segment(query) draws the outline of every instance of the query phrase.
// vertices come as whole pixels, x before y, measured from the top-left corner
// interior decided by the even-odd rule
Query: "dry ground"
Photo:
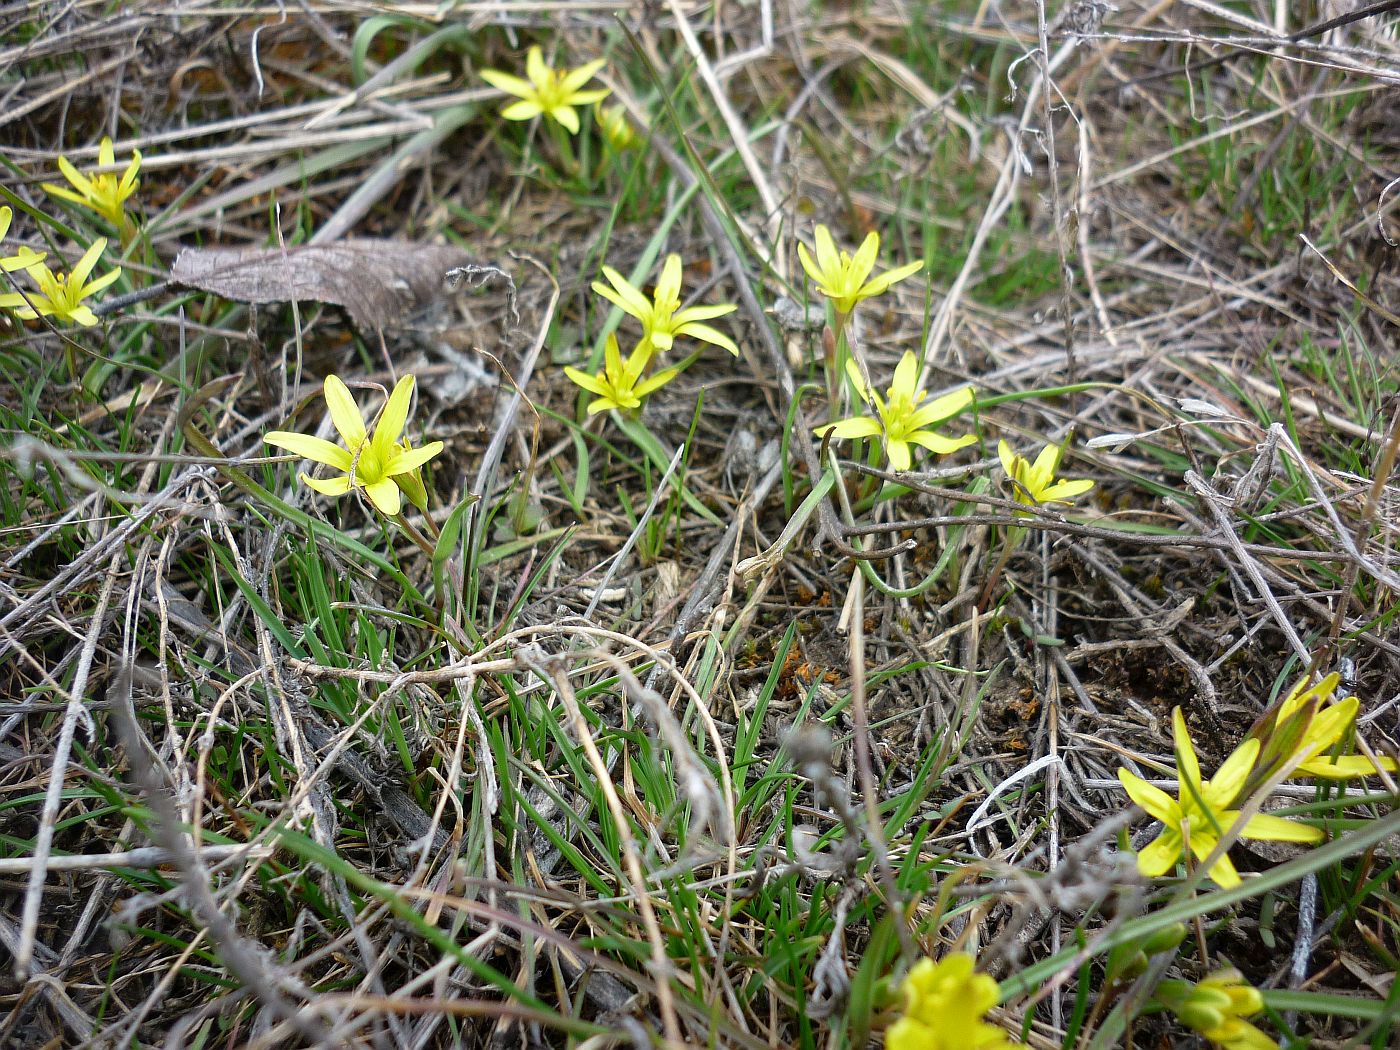
[[[892,989],[913,958],[958,945],[1004,982],[996,1019],[1035,1047],[1199,1046],[1183,1026],[1105,988],[1103,953],[1175,916],[1190,920],[1173,975],[1195,978],[1228,960],[1270,994],[1260,1027],[1319,1046],[1391,1045],[1397,938],[1395,818],[1387,785],[1286,789],[1279,799],[1330,832],[1326,850],[1237,845],[1245,893],[1140,880],[1120,849],[1151,834],[1114,779],[1119,766],[1171,776],[1171,708],[1182,706],[1208,769],[1223,759],[1279,692],[1315,663],[1361,698],[1361,736],[1384,753],[1400,719],[1392,427],[1396,409],[1400,46],[1392,7],[1333,26],[1334,3],[790,3],[102,4],[84,1],[0,6],[0,192],[17,212],[9,238],[72,260],[101,224],[43,193],[61,154],[90,167],[102,134],[145,156],[117,294],[136,293],[90,329],[12,322],[0,332],[0,1035],[5,1046],[867,1046],[898,1013]],[[974,384],[979,407],[948,426],[979,442],[897,479],[810,430],[827,419],[821,325],[800,323],[809,294],[794,248],[821,221],[849,248],[878,228],[884,266],[925,257],[928,273],[859,308],[854,338],[880,388],[904,350],[921,353],[930,391]],[[441,439],[431,512],[448,537],[426,552],[354,501],[316,498],[260,439],[272,428],[321,426],[320,383],[330,373],[372,384],[418,376],[414,440]],[[350,235],[455,247],[472,273],[412,313],[376,328],[349,304],[243,302],[164,282],[181,248],[332,244]],[[686,294],[741,307],[720,325],[742,345],[738,362],[715,349],[648,401],[640,424],[584,415],[561,365],[586,362],[613,319],[589,287],[603,263],[649,282],[667,251],[686,260]],[[504,122],[481,68],[519,69],[532,42],[566,66],[608,56],[604,77],[651,143],[614,156],[586,120],[572,171],[543,125]],[[998,438],[1027,453],[1070,436],[1065,472],[1096,482],[1079,506],[1022,521],[995,464]],[[1019,521],[1028,537],[1003,563],[1003,537]]]

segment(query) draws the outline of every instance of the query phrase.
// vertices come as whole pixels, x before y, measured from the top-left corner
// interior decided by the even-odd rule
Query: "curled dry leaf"
[[[175,282],[241,302],[262,303],[297,301],[329,302],[344,307],[357,325],[366,328],[384,328],[443,293],[446,271],[469,264],[468,254],[460,248],[387,240],[352,239],[329,244],[276,248],[185,249],[176,259],[170,275]]]

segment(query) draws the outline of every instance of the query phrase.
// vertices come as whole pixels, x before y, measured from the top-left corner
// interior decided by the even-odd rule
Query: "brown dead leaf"
[[[170,275],[175,282],[242,302],[257,303],[317,301],[343,306],[357,325],[366,328],[385,328],[407,313],[432,301],[444,290],[444,276],[448,270],[468,264],[468,254],[460,248],[387,240],[351,239],[330,244],[275,248],[186,249],[177,256]]]

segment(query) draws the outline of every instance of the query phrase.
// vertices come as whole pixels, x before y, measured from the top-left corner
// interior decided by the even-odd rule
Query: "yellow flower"
[[[798,243],[798,253],[802,266],[823,295],[833,300],[838,315],[847,316],[861,300],[881,294],[894,284],[911,276],[923,267],[923,261],[919,260],[886,272],[872,279],[868,279],[875,264],[879,248],[879,234],[873,231],[869,233],[854,256],[838,250],[827,226],[818,225],[815,230],[816,256],[814,260],[804,244]]]
[[[46,253],[39,253],[34,251],[26,246],[21,246],[17,254],[12,256],[0,256],[0,270],[7,273],[25,269],[41,261],[46,257]],[[13,215],[12,210],[9,206],[0,206],[0,242],[5,237],[10,227]]]
[[[341,471],[340,476],[317,480],[302,472],[299,478],[313,490],[336,498],[355,488],[363,488],[371,503],[386,516],[395,517],[401,510],[401,489],[419,507],[427,504],[420,477],[415,490],[414,483],[419,468],[444,448],[442,441],[434,441],[414,450],[402,436],[411,403],[415,380],[411,374],[401,378],[392,391],[370,437],[363,417],[347,387],[337,376],[327,375],[323,391],[332,421],[346,447],[309,435],[277,431],[266,434],[265,442]]]
[[[1278,1043],[1245,1019],[1263,1011],[1263,999],[1257,989],[1247,983],[1236,969],[1223,969],[1212,974],[1197,984],[1176,980],[1162,981],[1154,996],[1186,1025],[1223,1050],[1278,1050]]]
[[[679,254],[670,254],[665,261],[651,300],[614,269],[603,265],[602,271],[612,287],[597,281],[592,283],[592,289],[641,322],[644,330],[643,343],[663,352],[671,349],[675,337],[688,336],[722,347],[737,357],[739,353],[737,344],[713,327],[702,322],[730,314],[738,308],[733,304],[694,306],[679,310],[682,275],[682,262]]]
[[[95,212],[107,219],[115,228],[121,229],[125,220],[125,203],[139,186],[138,173],[142,158],[139,150],[133,150],[131,160],[119,178],[114,172],[84,176],[65,157],[59,156],[57,163],[60,171],[74,189],[44,182],[43,187],[50,194],[70,201]],[[112,167],[115,163],[114,147],[110,137],[104,137],[99,146],[98,167]]]
[[[1142,875],[1151,878],[1167,874],[1188,847],[1199,862],[1205,860],[1239,817],[1239,810],[1228,808],[1237,800],[1259,753],[1259,740],[1247,739],[1225,761],[1211,780],[1203,783],[1197,757],[1180,708],[1174,709],[1174,740],[1179,783],[1178,801],[1120,766],[1118,778],[1133,801],[1165,826],[1161,834],[1138,855],[1138,868]],[[1250,818],[1239,833],[1239,838],[1314,843],[1324,838],[1322,830],[1260,813]],[[1208,873],[1217,885],[1227,889],[1240,884],[1241,878],[1228,856],[1221,856]]]
[[[595,103],[595,119],[605,140],[614,151],[620,153],[630,148],[635,144],[636,136],[625,110],[621,105],[604,106]]]
[[[998,446],[999,458],[1008,478],[1013,482],[1014,498],[1019,502],[1031,507],[1051,503],[1066,503],[1072,498],[1089,491],[1094,483],[1088,480],[1056,480],[1055,476],[1063,451],[1062,445],[1047,444],[1032,463],[1012,450],[1003,439]]]
[[[945,421],[963,410],[974,401],[973,389],[969,386],[925,403],[927,395],[918,382],[918,359],[912,351],[906,351],[895,370],[893,381],[883,400],[877,393],[867,390],[854,360],[847,360],[847,374],[862,400],[874,403],[878,417],[859,415],[817,428],[817,434],[849,439],[882,436],[886,454],[893,469],[900,471],[908,470],[912,463],[911,443],[941,455],[953,452],[975,442],[975,436],[971,435],[949,438],[932,429],[935,424]]]
[[[998,1002],[998,983],[986,974],[974,973],[974,959],[965,953],[952,953],[936,963],[930,958],[921,959],[912,969],[900,987],[905,1000],[904,1015],[885,1032],[885,1050],[1005,1050],[1023,1045],[1010,1040],[1002,1029],[984,1020],[985,1014]]]
[[[1304,759],[1296,768],[1293,776],[1311,776],[1332,781],[1375,775],[1378,769],[1371,759],[1360,755],[1331,755],[1337,746],[1351,731],[1359,710],[1359,699],[1354,696],[1331,703],[1340,675],[1332,673],[1308,687],[1308,675],[1299,680],[1280,704],[1273,718],[1270,730],[1262,739],[1259,769],[1268,775],[1296,755]],[[1391,773],[1397,771],[1397,765],[1392,759],[1377,756],[1380,766]]]
[[[120,277],[120,267],[115,268],[93,281],[87,279],[107,244],[106,238],[97,238],[67,275],[53,273],[42,260],[43,256],[33,252],[24,270],[38,286],[38,291],[29,292],[27,298],[19,293],[0,294],[0,307],[13,309],[18,318],[31,319],[40,316],[50,316],[84,326],[98,325],[98,318],[83,300],[108,286]]]
[[[590,375],[578,369],[566,365],[565,372],[574,383],[598,397],[586,407],[590,415],[612,409],[628,411],[639,408],[644,397],[658,389],[677,375],[680,369],[673,367],[664,369],[642,381],[641,377],[651,357],[651,351],[643,343],[627,358],[622,358],[616,334],[609,333],[605,345],[605,358],[603,370],[598,375]]]
[[[528,80],[493,69],[481,70],[481,77],[493,86],[520,99],[506,106],[500,113],[507,120],[527,120],[543,113],[573,134],[579,131],[579,119],[575,107],[590,105],[604,98],[610,93],[609,89],[580,90],[605,64],[605,59],[598,59],[571,71],[554,69],[545,65],[540,46],[532,46],[527,53],[526,69]]]

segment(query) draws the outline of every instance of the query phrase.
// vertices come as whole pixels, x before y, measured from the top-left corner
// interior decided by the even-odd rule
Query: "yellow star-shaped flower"
[[[1297,755],[1303,759],[1292,775],[1296,777],[1310,776],[1331,781],[1376,775],[1377,763],[1387,772],[1397,772],[1395,760],[1378,755],[1376,762],[1362,755],[1333,754],[1352,729],[1359,711],[1359,700],[1355,695],[1333,703],[1339,676],[1335,671],[1310,686],[1307,675],[1298,681],[1280,703],[1267,734],[1262,736],[1260,769],[1269,773]]]
[[[1173,713],[1174,742],[1179,784],[1177,800],[1121,767],[1117,775],[1132,801],[1165,825],[1161,834],[1138,855],[1138,869],[1144,877],[1155,878],[1170,872],[1187,849],[1199,861],[1204,861],[1241,814],[1234,806],[1259,753],[1259,740],[1248,739],[1224,761],[1211,781],[1202,781],[1199,762],[1179,706]],[[1320,829],[1261,813],[1247,820],[1238,836],[1247,839],[1315,843],[1325,836]],[[1207,873],[1222,889],[1240,885],[1241,878],[1228,856],[1221,856]]]
[[[643,343],[661,352],[671,349],[676,337],[687,336],[722,347],[737,357],[740,352],[736,343],[713,327],[703,322],[727,315],[738,309],[734,304],[701,305],[680,309],[680,292],[682,280],[682,260],[678,254],[670,254],[666,259],[651,299],[614,269],[603,265],[602,270],[611,287],[595,280],[591,288],[643,324]]]
[[[104,217],[119,231],[125,222],[125,203],[139,187],[138,173],[142,158],[139,150],[133,150],[130,162],[120,176],[109,172],[87,176],[78,171],[75,166],[61,155],[57,160],[58,167],[73,189],[51,183],[44,183],[43,188],[52,195],[73,202]],[[115,165],[114,147],[110,137],[103,137],[99,147],[98,165],[105,168]]]
[[[521,99],[506,106],[501,112],[503,119],[520,121],[527,120],[541,114],[556,122],[572,134],[578,134],[580,125],[576,107],[591,105],[611,94],[607,88],[582,90],[583,86],[605,65],[606,59],[598,59],[573,70],[556,70],[544,63],[540,46],[532,46],[527,54],[525,79],[494,69],[481,70],[481,75],[490,85]]]
[[[595,376],[566,365],[565,372],[572,381],[585,390],[598,396],[586,407],[589,415],[613,409],[633,411],[640,407],[642,399],[670,381],[680,372],[678,368],[666,368],[643,380],[642,375],[651,357],[651,352],[643,343],[627,358],[622,357],[616,335],[610,332],[605,341],[605,357],[603,370]]]
[[[387,517],[397,516],[402,508],[401,491],[409,495],[411,501],[420,506],[426,503],[426,494],[415,472],[445,447],[437,440],[415,449],[402,439],[413,394],[415,377],[405,374],[393,388],[370,437],[363,416],[343,381],[330,374],[324,382],[324,395],[333,424],[344,443],[344,447],[311,435],[278,431],[267,433],[265,442],[332,468],[341,474],[325,479],[315,479],[302,472],[299,480],[323,495],[338,497],[353,489],[363,489],[372,504]]]
[[[973,387],[968,386],[930,401],[918,381],[918,359],[912,351],[906,351],[896,368],[893,380],[884,398],[867,388],[854,360],[847,360],[847,376],[863,401],[874,403],[875,415],[859,415],[817,428],[817,433],[843,439],[882,437],[886,455],[893,469],[899,471],[909,470],[912,464],[911,445],[918,445],[940,455],[954,452],[975,442],[975,436],[947,437],[931,428],[963,411],[974,399]]]
[[[24,319],[47,316],[89,327],[99,324],[98,318],[84,300],[117,280],[121,273],[119,266],[90,282],[88,278],[107,245],[106,238],[97,238],[67,275],[54,273],[42,260],[43,256],[31,252],[23,269],[39,288],[24,295],[16,292],[0,295],[0,307],[12,309],[17,317]]]
[[[974,959],[966,953],[951,953],[936,963],[930,958],[921,959],[911,970],[900,988],[905,1001],[904,1014],[886,1031],[885,1050],[1012,1050],[1023,1045],[1011,1040],[1002,1029],[984,1020],[987,1012],[998,1002],[998,983],[988,975],[974,972]]]
[[[870,277],[878,255],[880,239],[875,231],[869,233],[854,256],[837,249],[830,232],[825,225],[818,225],[815,230],[816,255],[815,260],[802,243],[798,244],[798,255],[803,267],[820,292],[832,300],[838,316],[848,315],[859,301],[881,294],[894,284],[911,276],[923,268],[924,262],[920,260],[887,271],[875,277]]]
[[[1090,480],[1056,480],[1055,476],[1063,453],[1063,446],[1048,443],[1032,463],[1013,451],[1003,439],[998,446],[999,458],[1007,476],[1013,483],[1015,500],[1031,507],[1052,503],[1066,503],[1071,499],[1088,491],[1094,486]]]

